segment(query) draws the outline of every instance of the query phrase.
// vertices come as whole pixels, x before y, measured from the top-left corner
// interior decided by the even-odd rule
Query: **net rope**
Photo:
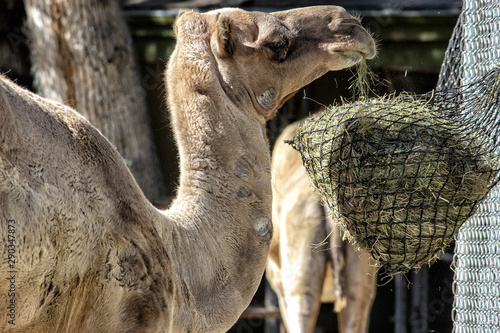
[[[453,332],[458,333],[481,332],[500,332],[500,190],[497,185],[488,195],[485,201],[481,203],[475,215],[461,227],[456,238],[454,261],[455,270],[453,315],[454,327]],[[500,2],[496,0],[464,0],[463,8],[445,56],[438,84],[438,89],[466,85],[498,65],[500,61]],[[467,107],[462,110],[467,115]],[[492,118],[492,123],[498,121]]]

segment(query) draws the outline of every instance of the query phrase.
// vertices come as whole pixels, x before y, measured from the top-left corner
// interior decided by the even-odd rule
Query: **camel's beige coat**
[[[96,129],[72,109],[32,94],[4,78],[0,78],[0,229],[2,259],[0,269],[0,332],[222,332],[230,328],[250,302],[263,274],[272,233],[270,163],[265,124],[290,95],[325,72],[350,66],[375,54],[373,41],[356,19],[337,6],[306,8],[269,14],[228,9],[205,13],[183,12],[176,21],[177,46],[168,64],[167,77],[168,104],[180,153],[181,180],[177,198],[168,211],[158,211],[145,198],[116,150]],[[15,262],[7,261],[10,251]]]
[[[368,333],[370,312],[376,294],[377,270],[375,262],[367,253],[356,252],[351,244],[342,240],[338,223],[334,223],[330,211],[321,205],[319,194],[315,191],[303,166],[300,154],[284,141],[292,139],[298,122],[286,127],[277,140],[272,154],[272,174],[273,194],[272,217],[274,228],[267,268],[267,278],[278,296],[280,309],[285,324],[289,333],[313,333],[321,301],[334,302],[338,318],[340,333]]]

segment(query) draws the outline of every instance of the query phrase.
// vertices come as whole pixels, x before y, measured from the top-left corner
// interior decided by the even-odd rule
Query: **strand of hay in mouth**
[[[370,70],[366,62],[366,60],[362,60],[356,65],[356,69],[353,76],[351,80],[351,84],[349,87],[353,92],[354,98],[367,98],[372,90],[371,91],[371,87],[376,83],[380,81],[376,75]]]
[[[313,183],[343,228],[345,237],[355,246],[370,253],[389,274],[403,272],[437,260],[439,256],[452,241],[459,228],[475,211],[478,203],[486,196],[497,174],[499,159],[476,140],[476,133],[467,130],[460,121],[453,121],[446,117],[422,100],[404,95],[361,101],[339,107],[333,107],[303,123],[297,130],[292,144],[302,155],[304,165]]]

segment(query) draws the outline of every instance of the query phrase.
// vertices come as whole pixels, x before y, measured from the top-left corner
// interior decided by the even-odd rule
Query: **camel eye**
[[[272,51],[273,55],[273,60],[280,62],[284,61],[287,55],[288,50],[290,42],[288,39],[284,39],[277,42],[269,43],[265,44],[265,48],[266,47]]]

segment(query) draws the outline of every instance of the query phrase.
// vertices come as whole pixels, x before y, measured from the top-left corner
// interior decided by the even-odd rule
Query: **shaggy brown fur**
[[[93,126],[71,109],[29,93],[2,77],[0,83],[0,229],[2,259],[0,269],[0,332],[221,332],[230,328],[250,302],[263,273],[272,232],[271,211],[270,159],[264,125],[290,95],[327,71],[347,67],[374,55],[374,42],[358,22],[341,8],[330,6],[307,8],[269,14],[230,9],[206,13],[184,12],[176,21],[177,46],[169,62],[167,73],[168,103],[180,151],[181,177],[177,198],[168,211],[158,211],[146,200],[116,150]]]

